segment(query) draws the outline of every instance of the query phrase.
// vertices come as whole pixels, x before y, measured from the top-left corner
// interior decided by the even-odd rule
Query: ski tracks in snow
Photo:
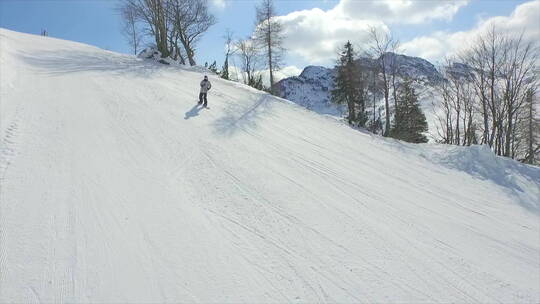
[[[0,157],[0,298],[28,302],[354,302],[538,302],[537,275],[531,273],[531,265],[537,265],[539,248],[534,241],[537,218],[514,208],[512,201],[493,185],[461,175],[400,150],[394,143],[376,138],[244,86],[214,78],[209,100],[212,110],[191,113],[201,74],[181,68],[144,65],[140,61],[76,44],[74,52],[84,56],[71,56],[54,49],[55,57],[26,56],[39,72],[17,71],[21,81],[33,84],[27,89],[9,93],[25,106],[10,108],[9,122],[3,120]],[[24,47],[30,49],[50,40],[37,40]]]
[[[2,139],[1,143],[0,162],[0,184],[4,180],[6,172],[11,162],[11,159],[15,156],[16,152],[16,140],[18,129],[18,123],[13,121],[6,130],[5,135]]]

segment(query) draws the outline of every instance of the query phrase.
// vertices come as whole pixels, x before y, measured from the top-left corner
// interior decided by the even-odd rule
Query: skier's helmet
[[[204,77],[204,80],[208,80],[208,76],[206,74]]]

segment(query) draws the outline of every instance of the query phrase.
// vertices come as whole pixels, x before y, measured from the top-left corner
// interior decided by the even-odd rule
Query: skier
[[[200,86],[201,87],[199,96],[199,100],[198,105],[203,104],[204,107],[207,107],[207,93],[211,88],[211,84],[208,80],[208,77],[205,75],[203,80],[201,81]],[[204,99],[204,104],[203,102]]]

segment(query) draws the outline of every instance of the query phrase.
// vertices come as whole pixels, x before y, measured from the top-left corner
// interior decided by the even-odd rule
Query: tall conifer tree
[[[334,85],[335,89],[331,91],[333,102],[340,104],[347,104],[348,110],[348,121],[351,125],[357,123],[358,119],[356,112],[356,105],[362,100],[361,81],[360,69],[354,62],[356,54],[355,53],[352,44],[348,41],[340,52],[337,68],[337,74]],[[365,113],[359,113],[358,117],[363,117]]]
[[[411,80],[406,80],[403,84],[398,95],[399,102],[396,109],[395,116],[390,132],[391,137],[413,143],[424,143],[428,141],[426,136],[423,133],[428,131],[428,127],[426,118],[420,107],[417,94],[412,86]],[[399,121],[399,125],[395,123]]]

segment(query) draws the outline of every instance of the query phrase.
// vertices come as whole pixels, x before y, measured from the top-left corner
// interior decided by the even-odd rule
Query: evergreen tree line
[[[347,121],[353,126],[365,128],[374,133],[414,143],[420,143],[429,141],[424,133],[428,131],[426,118],[420,107],[417,94],[415,90],[413,81],[401,75],[394,54],[390,51],[396,51],[398,44],[389,34],[382,35],[373,29],[370,32],[373,45],[365,55],[377,58],[375,66],[362,66],[358,64],[358,55],[350,41],[346,43],[340,51],[336,67],[336,75],[333,89],[331,93],[332,101],[338,104],[343,104],[347,106]],[[380,97],[384,98],[384,108],[379,106]],[[393,108],[390,108],[390,100],[393,100]]]

